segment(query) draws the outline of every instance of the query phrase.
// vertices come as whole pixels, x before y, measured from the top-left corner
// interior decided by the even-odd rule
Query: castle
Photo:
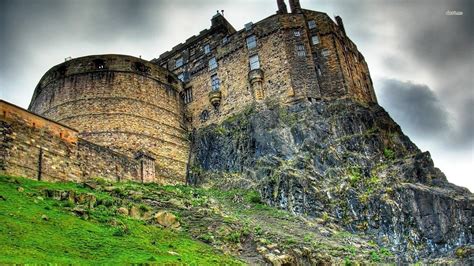
[[[250,104],[265,105],[269,100],[288,105],[303,101],[315,102],[324,99],[350,98],[364,104],[377,103],[367,64],[354,43],[347,37],[342,20],[338,15],[334,21],[325,13],[303,9],[298,0],[289,0],[291,13],[283,0],[277,0],[278,12],[256,23],[248,23],[238,32],[219,12],[212,17],[210,27],[150,61],[123,55],[95,55],[72,59],[51,68],[41,79],[34,92],[28,111],[4,101],[0,102],[1,115],[2,145],[0,156],[0,172],[43,180],[62,180],[83,181],[96,177],[119,181],[126,180],[172,184],[185,183],[190,151],[189,134],[194,130],[222,121],[242,111]]]

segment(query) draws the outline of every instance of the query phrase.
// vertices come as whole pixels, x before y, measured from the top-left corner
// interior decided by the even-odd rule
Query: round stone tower
[[[184,122],[184,107],[179,95],[181,91],[181,83],[170,72],[147,61],[134,57],[122,55],[95,55],[73,59],[53,67],[43,76],[36,88],[29,107],[30,111],[77,129],[80,137],[88,141],[104,146],[133,157],[143,151],[154,157],[156,164],[156,173],[158,178],[166,178],[168,183],[173,180],[180,182],[184,181],[189,148]]]

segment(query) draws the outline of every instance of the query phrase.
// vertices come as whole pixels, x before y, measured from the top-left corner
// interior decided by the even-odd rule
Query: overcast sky
[[[473,88],[474,40],[474,0],[301,0],[302,7],[325,12],[332,17],[339,15],[343,18],[347,34],[357,45],[367,60],[379,102],[401,126],[404,132],[424,151],[430,151],[435,163],[447,176],[450,181],[474,191],[473,161],[474,157],[474,92]],[[77,57],[93,54],[115,53],[137,56],[150,60],[191,36],[210,26],[210,19],[217,10],[225,10],[224,15],[237,30],[250,21],[256,22],[276,12],[276,0],[66,0],[0,0],[0,98],[27,108],[36,84],[47,70],[70,56]],[[453,15],[447,15],[446,11],[458,11]]]

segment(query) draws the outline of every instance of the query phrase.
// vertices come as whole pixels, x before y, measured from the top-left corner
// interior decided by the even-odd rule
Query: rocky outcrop
[[[338,100],[280,106],[270,102],[249,108],[244,112],[228,119],[219,125],[213,125],[197,131],[192,135],[193,146],[190,171],[187,181],[191,184],[224,188],[256,188],[260,191],[263,201],[296,214],[329,219],[342,225],[353,232],[363,232],[374,237],[378,243],[387,246],[404,261],[416,261],[422,258],[451,255],[457,247],[473,245],[473,231],[472,222],[474,196],[468,190],[449,183],[441,171],[435,168],[428,152],[421,152],[379,105],[364,106],[349,100]]]

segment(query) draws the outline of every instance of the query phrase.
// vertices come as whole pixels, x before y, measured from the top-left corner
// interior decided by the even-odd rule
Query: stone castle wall
[[[376,103],[376,99],[368,67],[362,54],[358,51],[357,46],[347,37],[341,18],[340,21],[341,25],[337,24],[325,13],[308,10],[302,10],[307,23],[309,36],[318,36],[319,43],[311,46],[311,50],[318,75],[318,79],[321,90],[321,95],[325,98],[333,98],[350,97],[362,103]],[[315,21],[316,26],[310,29],[308,25],[310,21]]]
[[[143,178],[140,161],[98,145],[79,138],[77,131],[66,126],[36,115],[16,106],[0,101],[0,124],[2,148],[0,154],[0,173],[16,176],[20,176],[47,181],[69,181],[82,182],[92,178],[100,177],[112,181],[124,181],[128,180],[141,182]],[[147,182],[156,182],[148,179]]]
[[[250,23],[237,32],[221,14],[216,14],[211,21],[211,27],[192,37],[150,62],[135,57],[120,55],[99,55],[82,57],[67,61],[52,68],[43,76],[36,88],[29,107],[30,111],[75,129],[64,133],[74,137],[73,143],[78,154],[89,154],[87,158],[94,160],[96,156],[110,159],[110,149],[121,154],[139,165],[139,174],[147,180],[163,183],[184,183],[190,153],[188,135],[194,129],[221,122],[227,118],[242,111],[254,103],[273,103],[288,104],[304,101],[312,102],[322,99],[350,98],[363,103],[375,103],[376,99],[368,68],[363,56],[347,36],[341,19],[336,16],[336,23],[324,13],[302,9],[297,2],[292,2],[292,12],[288,13],[281,6],[277,14],[266,18],[254,24]],[[30,129],[12,128],[7,130],[20,131],[26,136],[28,130],[36,137],[53,131],[45,131],[39,135],[30,124]],[[52,147],[69,147],[65,144],[50,143]],[[42,154],[31,155],[30,161],[46,152],[39,148]],[[85,170],[77,170],[84,176],[92,176]],[[67,137],[61,133],[60,138],[50,140],[56,142]],[[98,166],[96,172],[102,171],[107,166]],[[58,160],[62,163],[68,161],[68,165],[75,161]],[[133,166],[129,172],[137,171]],[[130,169],[124,166],[117,169]]]
[[[293,30],[285,17],[272,16],[246,30],[239,31],[231,36],[226,36],[227,32],[219,32],[202,39],[186,50],[186,54],[194,54],[185,58],[185,63],[180,67],[176,67],[176,60],[183,58],[183,53],[176,53],[167,61],[166,66],[178,75],[187,72],[192,78],[186,84],[186,89],[192,89],[192,99],[187,106],[187,111],[190,117],[193,127],[199,127],[219,122],[233,114],[240,112],[250,103],[265,99],[273,99],[279,101],[292,101],[298,98],[307,97],[308,91],[312,91],[311,97],[319,97],[319,90],[314,74],[305,72],[306,64],[310,64],[311,60],[306,56],[299,59],[292,44],[290,48],[287,43],[295,38]],[[249,58],[258,54],[261,73],[255,73],[261,80],[261,99],[257,94],[257,89],[252,80]],[[219,81],[220,104],[216,109],[210,101],[210,94],[212,90],[211,77],[216,74]],[[248,48],[245,40],[252,35],[256,37],[256,48]],[[287,65],[289,61],[294,62],[295,68],[294,72],[299,72],[298,76],[292,77],[292,72]],[[208,63],[212,58],[216,58],[217,68],[211,70]],[[209,45],[210,51],[207,55],[203,51],[205,45]],[[223,38],[227,38],[227,42],[223,44]]]
[[[78,136],[88,141],[107,147],[131,157],[135,157],[138,151],[145,150],[155,158],[157,176],[161,179],[184,180],[188,155],[189,144],[186,135],[183,112],[183,103],[179,96],[181,85],[172,74],[146,61],[133,57],[118,55],[101,55],[84,57],[68,61],[55,67],[48,71],[38,85],[29,108],[29,110],[78,130]]]
[[[341,19],[337,18],[339,24],[335,23],[326,13],[300,9],[294,13],[279,13],[256,23],[247,25],[244,29],[237,31],[227,25],[227,21],[218,13],[212,20],[212,25],[209,30],[205,30],[152,61],[173,72],[184,82],[186,91],[182,95],[185,99],[187,115],[193,128],[197,128],[219,122],[232,115],[241,111],[250,103],[268,100],[289,103],[297,101],[350,97],[360,102],[367,103],[377,102],[366,62],[351,40],[347,37]],[[260,64],[259,71],[250,70],[250,58],[254,55],[258,55]],[[246,41],[251,35],[255,36],[257,46],[249,49]],[[220,85],[217,92],[213,91],[212,78],[215,74],[218,78]],[[209,62],[214,57],[218,66],[214,69],[210,69]]]

